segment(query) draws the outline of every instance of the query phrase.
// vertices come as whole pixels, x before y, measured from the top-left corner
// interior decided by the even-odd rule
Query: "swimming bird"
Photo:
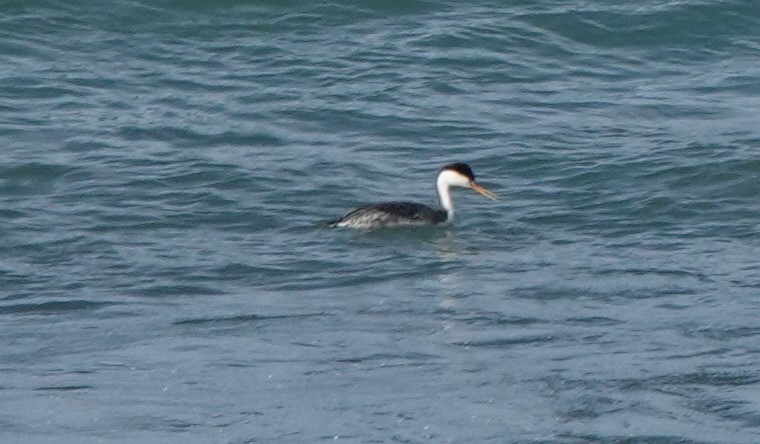
[[[466,163],[454,163],[441,168],[437,176],[436,187],[441,209],[435,209],[425,205],[407,202],[389,202],[369,205],[357,209],[327,224],[328,227],[342,227],[362,229],[386,227],[433,225],[450,223],[454,217],[454,209],[451,197],[450,188],[454,186],[459,187],[469,188],[493,200],[497,200],[496,195],[476,183],[473,171]]]

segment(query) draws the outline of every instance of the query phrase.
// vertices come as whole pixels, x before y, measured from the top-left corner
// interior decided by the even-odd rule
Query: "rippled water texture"
[[[733,0],[672,1],[360,2],[347,3],[141,1],[3,2],[0,11],[0,442],[171,442],[742,443],[760,443],[760,156],[760,2]],[[502,200],[494,203],[466,190],[456,191],[457,220],[451,227],[364,232],[324,229],[322,223],[368,201],[402,199],[434,204],[434,171],[449,161],[465,161]]]

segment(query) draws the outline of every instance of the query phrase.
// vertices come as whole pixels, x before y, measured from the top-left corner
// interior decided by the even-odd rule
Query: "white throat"
[[[469,179],[466,177],[452,170],[445,170],[440,172],[437,179],[436,187],[441,207],[447,212],[447,221],[450,222],[453,220],[455,212],[450,191],[451,186],[469,187]]]

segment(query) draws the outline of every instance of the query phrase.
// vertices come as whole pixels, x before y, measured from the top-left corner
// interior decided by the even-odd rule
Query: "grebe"
[[[449,188],[455,186],[469,188],[493,200],[497,200],[496,195],[476,183],[474,174],[469,166],[463,163],[455,163],[442,167],[438,174],[436,184],[437,192],[442,209],[438,210],[422,204],[403,202],[389,202],[370,205],[359,208],[334,221],[327,224],[328,227],[342,227],[363,229],[385,227],[424,225],[433,225],[449,223],[454,219],[454,209]]]

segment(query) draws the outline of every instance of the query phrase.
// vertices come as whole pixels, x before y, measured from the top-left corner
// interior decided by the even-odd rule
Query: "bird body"
[[[450,190],[451,186],[468,187],[485,196],[495,200],[496,196],[475,182],[474,174],[468,165],[461,163],[455,163],[444,167],[439,171],[436,182],[436,188],[442,209],[435,209],[425,205],[407,202],[388,202],[370,205],[359,208],[334,221],[327,224],[328,227],[340,227],[364,229],[386,227],[433,225],[449,223],[454,219],[454,210]]]
[[[447,222],[448,216],[444,210],[437,210],[422,204],[406,202],[386,202],[362,207],[349,213],[337,220],[329,223],[327,227],[371,228],[387,226],[407,226],[441,224]]]

